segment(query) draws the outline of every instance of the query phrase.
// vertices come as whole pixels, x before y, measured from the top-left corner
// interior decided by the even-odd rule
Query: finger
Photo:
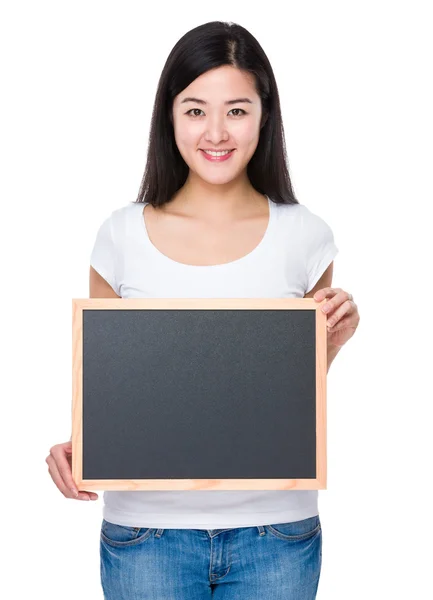
[[[353,323],[351,316],[347,316],[339,321],[335,326],[328,328],[328,333],[334,333],[340,330],[347,329],[352,328],[350,329],[356,330],[356,326]]]
[[[62,492],[65,497],[80,500],[96,500],[99,496],[96,494],[92,494],[91,492],[81,491],[77,490],[78,496],[73,493],[67,486],[62,478],[55,461],[53,457],[49,456],[46,461],[49,465],[49,471],[52,478],[58,489]]]
[[[77,499],[86,500],[98,500],[98,494],[88,491],[79,491],[76,486],[74,481],[74,487],[78,492]],[[71,441],[61,446],[66,454],[66,458],[68,462],[69,467],[69,471],[71,472],[72,450],[72,443]],[[72,472],[71,477],[72,479]]]
[[[54,482],[57,487],[65,497],[70,498],[75,498],[76,496],[72,491],[65,483],[60,473],[55,461],[54,457],[50,454],[46,460],[49,468],[49,472]]]
[[[77,490],[79,495],[78,495],[77,499],[92,500],[98,500],[98,494],[88,491],[83,491]],[[64,447],[66,453],[66,457],[68,462],[70,471],[71,471],[72,451],[72,442],[71,442]],[[75,489],[77,489],[75,485],[74,482]]]
[[[75,483],[72,477],[71,467],[67,456],[68,450],[64,446],[60,445],[61,446],[55,446],[50,450],[50,454],[53,458],[57,469],[65,485],[68,489],[73,495],[73,497],[77,497],[78,491]],[[77,494],[75,494],[75,490],[77,490]]]
[[[345,303],[338,307],[338,308],[332,315],[328,316],[327,322],[327,326],[329,327],[333,327],[337,324],[343,319],[344,315],[350,311],[352,307],[350,303],[349,302],[345,302]]]
[[[326,298],[335,296],[340,290],[339,288],[326,287],[317,291],[314,295],[314,299],[317,301],[321,301]]]
[[[341,305],[347,304],[351,307],[355,307],[355,303],[350,299],[350,294],[347,292],[339,288],[337,289],[333,288],[334,292],[336,292],[333,298],[321,306],[321,310],[329,316]]]
[[[90,500],[96,501],[98,498],[98,494],[97,494],[93,492],[86,492],[89,494]]]

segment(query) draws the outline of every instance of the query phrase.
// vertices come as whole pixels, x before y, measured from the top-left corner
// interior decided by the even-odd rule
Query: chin
[[[222,174],[216,174],[212,177],[209,177],[209,174],[205,174],[197,173],[200,178],[207,183],[216,185],[220,185],[230,183],[236,177],[233,175],[227,174],[223,177]]]

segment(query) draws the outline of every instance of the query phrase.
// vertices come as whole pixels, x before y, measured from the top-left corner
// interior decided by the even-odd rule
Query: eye
[[[188,114],[191,113],[193,111],[197,111],[204,112],[200,109],[195,108],[191,109],[184,114],[186,114],[194,118],[202,115]],[[230,109],[232,110],[228,112],[237,111],[241,111],[242,114],[247,114],[245,110],[239,108]],[[239,114],[240,115],[234,115],[235,117],[239,116],[243,116]]]

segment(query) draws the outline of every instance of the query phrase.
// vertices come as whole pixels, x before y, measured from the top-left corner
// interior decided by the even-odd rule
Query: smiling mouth
[[[222,150],[216,150],[218,151],[201,149],[199,150],[209,156],[214,156],[214,157],[227,155],[234,151],[236,149]],[[222,154],[217,154],[220,153]]]
[[[199,150],[202,152],[204,158],[208,161],[215,163],[219,163],[227,161],[233,154],[233,153],[235,149],[234,149],[227,151],[220,151],[223,153],[219,154],[213,154],[209,151],[206,151],[202,149]]]

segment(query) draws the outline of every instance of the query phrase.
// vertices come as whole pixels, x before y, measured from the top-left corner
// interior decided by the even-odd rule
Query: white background
[[[353,1],[169,3],[41,1],[1,3],[0,23],[1,79],[1,150],[2,384],[2,547],[7,557],[0,582],[1,591],[10,585],[7,598],[103,599],[99,576],[99,532],[102,516],[102,491],[97,502],[67,501],[52,483],[45,460],[51,446],[69,440],[71,429],[71,299],[88,297],[89,257],[98,226],[112,210],[136,199],[143,171],[151,112],[158,79],[169,52],[180,37],[195,26],[213,20],[237,21],[259,40],[273,67],[280,92],[291,178],[297,198],[331,225],[339,252],[335,260],[333,285],[352,292],[361,316],[359,328],[334,361],[328,374],[328,489],[318,493],[323,535],[323,561],[318,596],[319,600],[364,600],[368,598],[427,598],[431,592],[432,536],[431,501],[431,346],[432,134],[431,19],[428,2]]]

